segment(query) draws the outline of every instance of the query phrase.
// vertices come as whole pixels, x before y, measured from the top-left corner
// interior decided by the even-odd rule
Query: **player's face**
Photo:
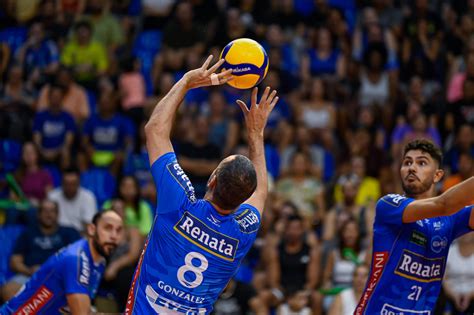
[[[431,189],[434,184],[442,178],[442,171],[438,169],[438,165],[437,164],[428,153],[417,150],[412,150],[407,152],[403,159],[400,172],[403,188],[407,195],[412,196],[421,194]]]
[[[95,248],[101,255],[105,257],[109,257],[115,250],[121,241],[123,237],[123,222],[119,215],[113,211],[107,211],[99,220],[93,232],[93,243]]]

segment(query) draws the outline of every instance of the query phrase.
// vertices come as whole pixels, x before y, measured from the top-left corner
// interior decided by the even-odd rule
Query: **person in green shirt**
[[[75,36],[70,41],[66,43],[61,56],[61,63],[72,68],[76,79],[82,85],[86,87],[93,86],[95,85],[97,77],[105,73],[108,67],[108,58],[106,50],[102,44],[96,41],[92,40],[92,27],[90,23],[85,21],[80,21],[75,26]]]
[[[145,237],[147,236],[151,228],[153,220],[152,210],[149,204],[140,198],[140,190],[138,182],[136,178],[132,176],[125,176],[120,180],[117,197],[125,202],[125,216],[124,220],[126,226],[135,227],[139,230],[140,234]],[[103,204],[102,209],[110,209],[112,201],[108,200]]]

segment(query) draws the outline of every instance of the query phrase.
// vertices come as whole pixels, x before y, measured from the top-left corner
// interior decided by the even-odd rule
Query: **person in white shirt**
[[[344,290],[337,295],[334,300],[329,310],[328,315],[350,315],[354,314],[357,304],[364,290],[367,279],[369,272],[369,268],[366,264],[362,264],[357,266],[354,272],[353,278],[353,282],[352,287]]]
[[[443,283],[443,288],[448,300],[452,303],[453,307],[452,314],[474,314],[474,233],[468,233],[453,243],[449,252],[446,268],[445,277]]]
[[[48,199],[52,200],[58,203],[59,207],[59,224],[67,227],[71,227],[82,233],[87,225],[87,224],[91,223],[93,217],[97,211],[97,204],[95,196],[92,192],[84,188],[80,187],[80,179],[79,172],[75,169],[68,169],[63,172],[62,183],[61,187],[55,189],[49,192]]]

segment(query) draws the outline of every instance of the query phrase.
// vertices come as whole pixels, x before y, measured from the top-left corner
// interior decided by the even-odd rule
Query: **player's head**
[[[246,157],[242,155],[232,155],[221,161],[221,162],[211,175],[211,176],[208,182],[208,193],[211,197],[213,203],[223,210],[234,210],[252,195],[256,188],[257,182],[256,171],[251,161]]]
[[[91,238],[94,249],[102,256],[107,258],[114,252],[123,236],[123,219],[114,211],[103,211],[97,213],[93,218],[92,223],[88,227],[88,233]]]
[[[432,189],[442,178],[444,173],[441,168],[442,162],[442,153],[440,149],[430,141],[422,139],[411,141],[405,146],[403,156],[400,172],[403,189],[408,196],[414,196],[422,194]]]

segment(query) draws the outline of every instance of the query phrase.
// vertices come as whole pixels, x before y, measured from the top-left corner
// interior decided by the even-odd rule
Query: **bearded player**
[[[474,176],[453,187],[438,197],[434,197],[436,184],[442,179],[444,173],[441,168],[442,160],[441,150],[428,140],[415,140],[405,145],[400,173],[405,196],[390,194],[380,199],[376,206],[376,215],[374,225],[372,265],[365,291],[356,309],[355,314],[432,315],[435,307],[445,269],[449,248],[453,240],[474,230],[474,215],[473,206],[467,206],[474,197]]]
[[[212,56],[200,68],[188,72],[171,89],[155,108],[145,128],[151,170],[157,189],[157,207],[155,221],[139,262],[130,291],[125,314],[207,314],[211,312],[213,304],[234,274],[254,241],[260,225],[261,214],[268,191],[263,139],[264,128],[271,111],[277,103],[276,91],[270,92],[270,88],[266,88],[258,105],[256,87],[252,93],[250,109],[242,101],[237,101],[244,114],[247,129],[250,159],[240,155],[229,156],[222,161],[209,177],[205,199],[197,199],[194,194],[194,188],[177,161],[170,139],[174,115],[187,92],[193,88],[226,83],[232,76],[229,70],[217,74],[213,73],[223,64],[221,60],[208,69]]]
[[[62,249],[53,256],[49,258],[21,289],[19,293],[0,308],[0,315],[21,314],[46,314],[51,315],[69,313],[75,315],[87,315],[91,313],[91,302],[95,296],[101,278],[105,268],[105,258],[109,257],[115,250],[123,236],[123,222],[119,215],[113,211],[97,213],[87,228],[89,237],[80,240]]]

